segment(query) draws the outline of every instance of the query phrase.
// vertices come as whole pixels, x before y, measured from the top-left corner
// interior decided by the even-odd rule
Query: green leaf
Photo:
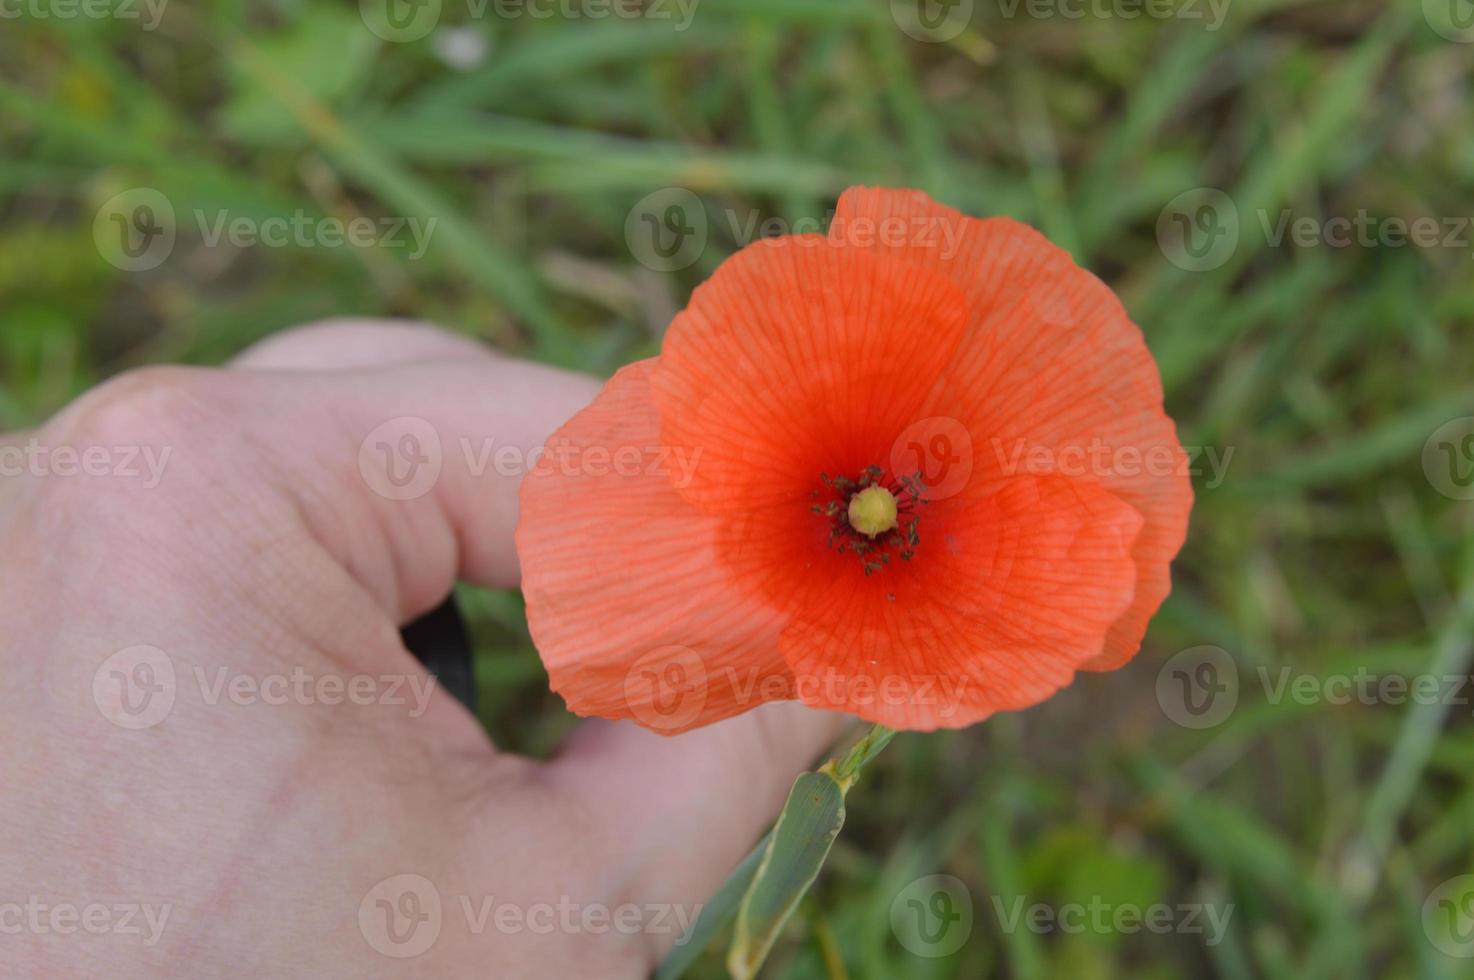
[[[764,836],[706,904],[701,909],[690,931],[680,938],[654,975],[654,980],[677,980],[694,963],[719,929],[737,913],[739,904],[745,895],[767,850],[771,838],[770,834]]]
[[[727,958],[727,967],[735,980],[746,980],[755,976],[781,930],[817,876],[845,820],[844,789],[831,775],[824,771],[803,773],[795,782],[784,809],[770,837],[766,851],[739,909],[733,942]]]

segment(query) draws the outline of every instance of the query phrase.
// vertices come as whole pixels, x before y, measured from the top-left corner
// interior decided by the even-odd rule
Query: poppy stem
[[[867,732],[851,746],[843,757],[831,763],[833,776],[846,792],[857,778],[861,770],[880,753],[896,734],[895,730],[881,724],[873,724]]]
[[[776,824],[702,909],[696,920],[655,973],[655,980],[677,980],[727,921],[737,918],[727,960],[730,975],[738,980],[754,978],[782,928],[817,877],[844,822],[845,796],[866,764],[875,758],[897,733],[892,729],[875,723],[840,757],[831,760],[817,771],[800,775]]]

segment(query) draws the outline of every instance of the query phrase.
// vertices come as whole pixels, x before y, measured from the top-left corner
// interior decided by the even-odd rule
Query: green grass
[[[446,17],[485,37],[490,55],[469,70],[447,68],[429,40],[386,44],[365,29],[352,3],[173,2],[155,32],[124,21],[3,21],[0,40],[0,427],[30,426],[106,375],[160,359],[213,364],[273,330],[329,314],[395,314],[433,319],[509,351],[602,373],[655,351],[669,315],[738,242],[728,216],[818,220],[850,182],[919,186],[972,213],[1007,213],[1038,225],[1116,288],[1156,352],[1184,443],[1234,452],[1222,484],[1204,477],[1173,593],[1135,663],[1115,674],[1088,677],[1045,706],[960,733],[900,736],[850,796],[848,822],[818,883],[777,945],[766,976],[788,978],[1460,977],[1474,968],[1439,951],[1423,932],[1422,902],[1444,880],[1474,871],[1474,732],[1468,704],[1301,704],[1271,697],[1257,674],[1468,673],[1474,630],[1474,505],[1438,494],[1422,471],[1422,447],[1439,424],[1474,412],[1474,231],[1460,247],[1272,246],[1258,216],[1474,217],[1474,46],[1439,37],[1416,2],[1237,0],[1216,32],[1193,20],[1002,17],[1000,1],[979,2],[969,30],[947,44],[918,42],[897,29],[883,0],[701,0],[688,31],[655,19],[468,19],[466,4],[446,2]],[[545,752],[571,723],[547,689],[514,597],[467,591],[481,669],[489,725],[504,743]],[[207,248],[190,214],[412,217],[438,222],[422,259],[390,248]],[[1113,907],[1206,902],[1234,912],[1221,943],[1187,931],[1036,933],[1000,923],[1015,898],[1056,907],[1097,897]],[[154,271],[126,273],[105,262],[93,238],[93,216],[117,192],[140,186],[162,191],[182,218],[175,251]],[[1203,644],[1228,650],[1243,682],[1237,710],[1202,732],[1174,725],[1155,699],[1158,670],[1173,653]],[[710,240],[693,265],[667,274],[640,265],[625,238],[626,217],[643,197],[668,185],[690,188],[707,212]],[[891,904],[912,881],[937,872],[957,876],[974,901],[973,933],[957,953],[931,960],[906,951],[890,926]],[[1200,185],[1226,191],[1242,218],[1239,248],[1218,268],[1187,272],[1166,259],[1156,228],[1167,202]],[[721,976],[719,947],[691,975]]]

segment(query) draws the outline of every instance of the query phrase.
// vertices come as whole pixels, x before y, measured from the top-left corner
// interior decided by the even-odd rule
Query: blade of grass
[[[1360,905],[1368,899],[1380,878],[1386,855],[1403,812],[1407,808],[1452,705],[1442,698],[1434,700],[1415,699],[1408,705],[1398,737],[1365,807],[1360,834],[1347,850],[1341,866],[1341,878],[1352,900]],[[1474,536],[1465,539],[1461,575],[1462,584],[1438,634],[1425,674],[1439,679],[1468,675],[1474,656]]]
[[[394,157],[295,86],[263,60],[249,43],[241,40],[231,51],[232,63],[275,95],[306,133],[343,173],[361,182],[389,205],[407,216],[412,215],[435,221],[438,234],[430,236],[432,246],[460,265],[467,275],[490,291],[525,322],[543,356],[557,363],[578,365],[578,356],[573,336],[548,305],[531,267],[500,245],[478,233],[455,206],[441,197],[431,186],[400,167]]]

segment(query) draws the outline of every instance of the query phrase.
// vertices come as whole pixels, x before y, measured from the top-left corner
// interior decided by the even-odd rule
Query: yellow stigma
[[[849,502],[848,517],[852,528],[869,537],[873,537],[898,527],[896,497],[886,488],[879,486],[871,486],[854,495]]]

